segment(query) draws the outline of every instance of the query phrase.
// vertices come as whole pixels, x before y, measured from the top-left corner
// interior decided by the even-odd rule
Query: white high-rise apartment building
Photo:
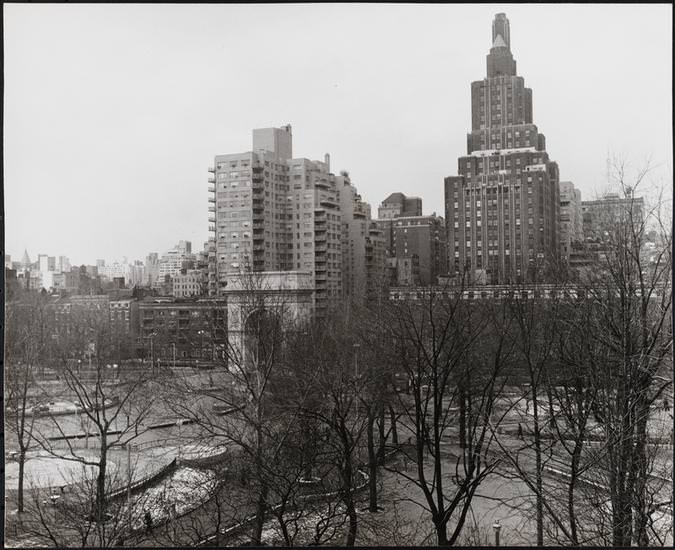
[[[314,292],[314,304],[318,313],[325,309],[331,299],[341,297],[343,288],[343,220],[340,194],[349,181],[345,175],[336,176],[330,172],[330,160],[328,155],[321,161],[292,157],[292,129],[289,125],[279,128],[253,129],[252,151],[216,156],[210,169],[209,228],[214,234],[210,240],[209,291],[212,295],[223,293],[230,274],[248,270],[260,272],[299,271],[310,273]]]

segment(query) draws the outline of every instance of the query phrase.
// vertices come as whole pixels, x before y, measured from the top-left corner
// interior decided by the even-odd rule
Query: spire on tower
[[[508,48],[508,47],[503,38],[501,34],[497,34],[496,38],[495,38],[492,46],[493,48],[502,47]]]
[[[510,27],[508,19],[504,13],[497,13],[492,24],[492,33],[493,47],[505,47],[510,49]],[[498,35],[502,37],[503,45],[497,46],[496,42]]]

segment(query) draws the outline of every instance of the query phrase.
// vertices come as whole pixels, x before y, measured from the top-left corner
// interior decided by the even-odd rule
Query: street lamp
[[[355,378],[359,379],[358,378],[359,374],[358,367],[358,351],[360,347],[360,343],[354,343],[353,346],[355,354]]]
[[[153,331],[149,336],[150,342],[150,353],[151,363],[152,375],[154,376],[155,372],[154,353],[154,337],[156,337],[157,333]]]
[[[500,531],[501,527],[499,519],[497,519],[493,525],[493,527],[495,534],[495,546],[498,547],[500,546]]]
[[[203,341],[205,333],[205,331],[203,330],[199,330],[198,333],[199,336],[200,334],[200,346],[199,357],[203,357]]]

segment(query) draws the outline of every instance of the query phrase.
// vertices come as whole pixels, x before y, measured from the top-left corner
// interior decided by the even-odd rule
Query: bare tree
[[[494,331],[491,338],[482,341],[491,319],[507,322],[506,318],[483,311],[478,305],[463,299],[464,286],[456,288],[429,288],[419,292],[416,299],[392,303],[386,326],[396,344],[399,363],[412,382],[412,402],[401,395],[400,407],[404,410],[403,423],[412,432],[415,443],[416,472],[414,476],[401,471],[396,472],[420,487],[425,497],[424,505],[430,512],[439,545],[455,544],[462,530],[474,495],[479,485],[496,467],[498,462],[487,457],[490,444],[490,418],[494,404],[504,384],[503,371],[509,360],[510,351],[498,329]],[[446,435],[456,419],[454,413],[459,410],[462,418],[458,436],[460,452],[452,469],[445,446]],[[447,532],[452,519],[452,531]]]
[[[36,377],[41,363],[45,361],[45,349],[46,297],[41,293],[21,293],[17,301],[7,304],[6,313],[5,360],[5,425],[12,442],[18,446],[17,462],[19,467],[17,499],[18,513],[24,513],[24,474],[26,458],[32,442],[34,422],[37,415],[37,407],[31,405],[31,394],[36,388]]]
[[[146,430],[144,423],[153,406],[152,391],[148,391],[150,382],[142,372],[134,372],[126,379],[121,381],[112,377],[110,366],[115,356],[117,332],[111,331],[108,316],[95,309],[82,308],[73,311],[67,329],[56,333],[51,352],[65,387],[75,399],[78,412],[93,429],[93,433],[86,433],[86,442],[91,435],[97,449],[97,456],[93,459],[70,434],[66,433],[58,416],[48,415],[48,422],[37,430],[36,439],[42,449],[59,458],[80,463],[96,470],[96,488],[91,506],[90,521],[101,525],[104,531],[108,503],[107,495],[110,450],[129,444]],[[73,357],[77,350],[85,350],[91,354],[92,369],[86,377]]]
[[[648,426],[653,406],[672,383],[671,264],[672,236],[669,222],[663,218],[663,199],[657,195],[655,205],[644,204],[637,194],[646,186],[649,167],[642,168],[634,177],[629,176],[627,164],[623,161],[614,160],[612,174],[622,202],[604,219],[600,219],[598,236],[599,262],[595,275],[587,277],[585,290],[596,307],[587,327],[587,337],[593,338],[601,347],[602,360],[591,381],[598,391],[598,411],[606,442],[607,483],[610,493],[612,544],[619,546],[634,544],[645,547],[650,542],[648,527],[650,522],[649,443]],[[659,245],[649,260],[645,252],[646,233],[652,226],[658,233]]]

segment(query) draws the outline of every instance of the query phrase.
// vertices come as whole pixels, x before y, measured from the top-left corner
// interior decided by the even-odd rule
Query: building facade
[[[609,193],[596,200],[581,202],[583,235],[585,240],[599,241],[603,239],[605,233],[611,233],[617,225],[626,223],[631,220],[636,227],[643,223],[644,217],[644,198],[630,195],[623,197],[615,193]]]
[[[492,30],[492,47],[487,57],[487,78],[471,83],[472,126],[467,138],[467,155],[458,159],[458,176],[445,177],[445,201],[449,267],[451,274],[468,276],[469,280],[484,280],[490,283],[540,279],[547,268],[556,264],[559,257],[559,229],[560,208],[558,167],[548,156],[544,137],[533,122],[531,89],[525,87],[524,79],[516,74],[516,63],[510,50],[510,23],[504,14],[496,14]]]
[[[562,260],[568,261],[572,252],[572,244],[583,242],[582,210],[581,191],[575,188],[571,181],[560,182],[560,251]]]
[[[396,217],[407,217],[422,216],[422,199],[419,197],[408,197],[403,194],[398,192],[392,194],[384,200],[378,209],[378,219],[390,219]]]
[[[179,274],[181,270],[194,268],[196,257],[191,251],[191,243],[188,241],[179,241],[179,243],[160,257],[158,261],[157,271],[159,283],[169,282],[174,276]]]
[[[227,304],[225,299],[181,299],[164,297],[162,298],[146,298],[138,303],[138,314],[139,322],[137,344],[137,353],[138,357],[161,369],[173,366],[222,367],[227,365]]]
[[[416,269],[418,280],[415,284],[426,286],[437,282],[437,277],[447,273],[447,254],[445,222],[443,218],[434,214],[427,216],[397,217],[389,219],[376,219],[377,226],[382,230],[388,258],[415,258]]]
[[[349,300],[362,300],[366,295],[366,290],[368,286],[366,264],[366,251],[371,223],[371,214],[370,205],[362,200],[356,189],[351,183],[348,175],[342,174],[340,178],[339,193],[342,224],[342,287],[343,297]]]
[[[207,279],[206,274],[201,270],[195,269],[193,270],[186,270],[174,276],[172,282],[173,296],[177,298],[184,298],[202,296],[206,294],[206,283]]]

